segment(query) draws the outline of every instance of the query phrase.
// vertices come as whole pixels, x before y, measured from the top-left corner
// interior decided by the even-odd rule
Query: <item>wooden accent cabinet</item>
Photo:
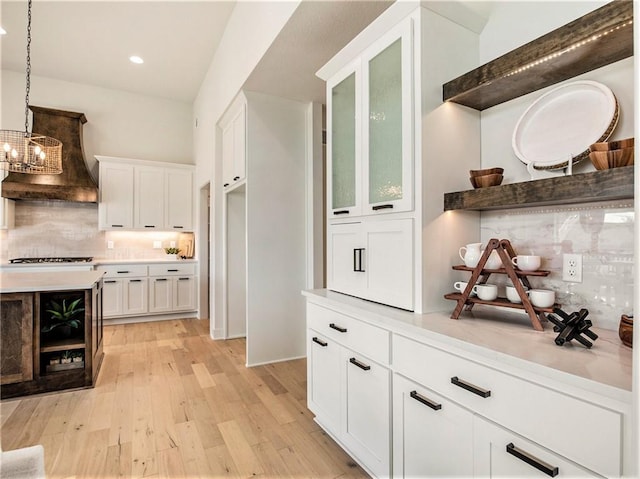
[[[4,385],[33,380],[34,371],[33,364],[33,293],[13,293],[1,295],[0,302],[1,306],[0,337],[1,344],[0,361],[0,384]]]

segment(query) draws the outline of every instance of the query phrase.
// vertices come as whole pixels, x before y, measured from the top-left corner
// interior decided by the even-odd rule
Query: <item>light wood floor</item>
[[[208,335],[209,323],[201,319],[105,326],[105,357],[96,388],[1,402],[2,450],[8,450],[39,444],[44,446],[47,478],[169,477],[173,478],[262,477],[368,477],[317,425],[306,407],[306,361],[298,360],[251,368],[245,368],[245,340],[212,341]]]

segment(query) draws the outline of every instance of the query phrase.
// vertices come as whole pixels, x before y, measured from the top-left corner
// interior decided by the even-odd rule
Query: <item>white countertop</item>
[[[90,289],[102,277],[102,273],[95,271],[71,271],[69,272],[60,271],[56,272],[34,272],[29,274],[25,273],[4,272],[0,272],[0,293],[15,293],[45,291],[58,291]]]
[[[632,350],[621,343],[617,331],[591,328],[599,336],[590,350],[573,340],[563,346],[557,346],[554,341],[557,334],[553,330],[553,323],[544,323],[545,331],[541,332],[533,330],[528,315],[500,308],[476,305],[472,312],[463,311],[458,320],[449,318],[456,304],[452,301],[450,310],[425,314],[418,314],[382,305],[322,289],[303,292],[308,301],[327,307],[334,307],[338,311],[389,329],[394,332],[442,348],[448,346],[474,354],[496,364],[513,366],[535,374],[596,392],[623,401],[629,401],[632,388]]]
[[[103,265],[134,264],[155,264],[178,263],[197,263],[196,259],[172,260],[162,258],[148,259],[111,259],[95,258],[90,262],[79,262],[25,263],[12,263],[4,262],[0,264],[0,270],[13,272],[34,269],[45,270],[48,268],[62,270],[65,268],[74,269],[88,269],[96,266]]]

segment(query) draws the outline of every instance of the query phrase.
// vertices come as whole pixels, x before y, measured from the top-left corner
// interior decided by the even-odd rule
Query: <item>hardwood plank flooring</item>
[[[369,476],[313,421],[313,415],[306,407],[306,361],[297,360],[249,368],[245,368],[245,339],[214,341],[209,338],[209,321],[192,319],[106,326],[104,336],[105,356],[96,388],[5,400],[0,403],[1,449],[10,450],[42,443],[45,449],[45,470],[48,478],[237,478],[258,476],[265,478],[361,478]]]

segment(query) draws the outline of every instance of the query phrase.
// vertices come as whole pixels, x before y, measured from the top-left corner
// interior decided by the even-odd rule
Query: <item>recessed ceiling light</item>
[[[5,29],[1,27],[0,28],[0,35],[5,35],[7,33]]]
[[[129,57],[129,60],[133,63],[139,64],[143,64],[144,62],[144,61],[141,57],[134,55]]]

